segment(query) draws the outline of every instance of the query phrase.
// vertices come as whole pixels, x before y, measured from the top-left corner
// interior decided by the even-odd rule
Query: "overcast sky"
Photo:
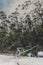
[[[0,9],[3,9],[3,7],[8,6],[12,3],[16,1],[17,0],[0,0]]]
[[[3,10],[4,7],[9,5],[11,2],[11,0],[0,0],[0,10]]]
[[[2,10],[7,12],[8,11],[13,7],[13,4],[15,4],[16,0],[0,0],[0,11],[2,11]]]

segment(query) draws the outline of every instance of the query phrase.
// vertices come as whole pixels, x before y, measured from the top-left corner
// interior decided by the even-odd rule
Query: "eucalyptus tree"
[[[2,51],[5,50],[6,50],[6,44],[7,46],[6,42],[6,39],[9,34],[10,30],[10,22],[7,17],[5,13],[2,11],[0,11],[0,21],[1,19],[0,24],[0,42]]]

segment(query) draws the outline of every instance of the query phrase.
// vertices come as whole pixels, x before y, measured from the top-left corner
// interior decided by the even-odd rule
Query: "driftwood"
[[[24,53],[31,51],[36,48],[37,48],[37,45],[35,45],[35,46],[29,49],[22,52],[21,52],[19,48],[18,49],[18,55],[17,53],[14,55],[19,56],[20,56]]]

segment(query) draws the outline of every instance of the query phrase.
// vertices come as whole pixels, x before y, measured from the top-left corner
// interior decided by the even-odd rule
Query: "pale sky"
[[[13,4],[15,4],[16,0],[0,0],[0,11],[2,11],[2,10],[7,12],[7,10],[8,12],[11,8],[12,10]]]

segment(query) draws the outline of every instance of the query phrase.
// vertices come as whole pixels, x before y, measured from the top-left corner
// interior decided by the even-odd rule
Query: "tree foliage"
[[[19,18],[19,13],[16,11],[12,13],[10,13],[12,14],[8,16],[8,19],[6,15],[2,10],[0,13],[0,20],[2,21],[0,25],[0,49],[3,53],[5,50],[5,53],[7,49],[8,53],[10,51],[14,51],[15,53],[15,49],[16,51],[18,47],[23,47],[25,50],[28,46],[30,48],[34,46],[35,45],[39,45],[39,49],[41,47],[40,51],[41,50],[43,50],[43,8],[41,8],[41,4],[41,3],[39,2],[35,3],[36,8],[35,9],[35,10],[31,12],[32,14],[32,18],[34,19],[31,19],[31,17],[28,13],[24,19],[23,18]]]

